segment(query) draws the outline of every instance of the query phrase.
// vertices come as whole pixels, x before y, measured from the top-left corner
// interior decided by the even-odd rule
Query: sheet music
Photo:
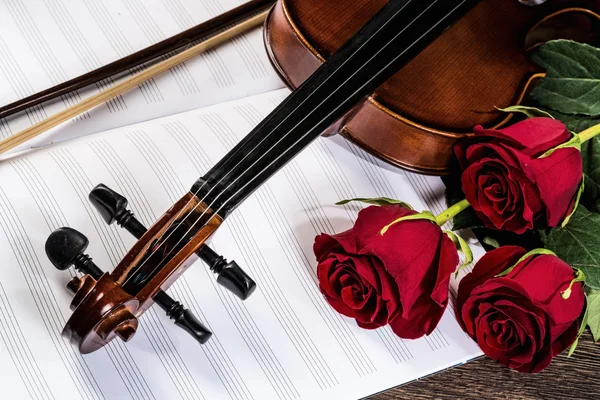
[[[100,67],[180,32],[243,3],[235,0],[0,0],[0,104],[4,105]],[[262,38],[262,29],[258,28],[183,64],[127,93],[24,145],[20,149],[63,140],[243,97],[283,87],[267,57]],[[67,96],[57,101],[31,109],[7,120],[0,120],[0,137],[10,136],[113,84],[112,78]]]
[[[69,225],[90,237],[88,252],[102,269],[112,269],[135,240],[121,228],[106,225],[91,206],[86,194],[100,182],[126,195],[135,214],[148,226],[288,94],[286,89],[228,103],[100,133],[44,149],[0,164],[0,355],[0,374],[3,384],[3,397],[21,399],[357,399],[466,361],[480,354],[475,344],[459,329],[450,306],[433,335],[414,341],[401,340],[388,328],[371,331],[359,329],[355,322],[336,313],[319,293],[315,274],[316,264],[312,248],[314,237],[321,232],[335,233],[350,228],[361,205],[334,206],[335,202],[343,198],[387,196],[405,200],[418,209],[443,210],[443,187],[440,179],[416,175],[385,165],[340,137],[318,139],[239,207],[216,233],[210,245],[227,258],[236,260],[258,283],[257,291],[244,303],[216,284],[214,275],[199,261],[168,291],[175,298],[183,302],[213,331],[213,337],[202,347],[172,323],[157,306],[143,314],[137,334],[126,346],[118,339],[102,350],[83,356],[59,334],[69,316],[71,296],[64,287],[71,275],[54,269],[45,256],[44,243],[53,229]],[[476,257],[484,251],[471,239]]]

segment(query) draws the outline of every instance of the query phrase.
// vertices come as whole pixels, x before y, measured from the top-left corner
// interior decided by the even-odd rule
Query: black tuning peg
[[[118,193],[103,184],[99,184],[89,193],[89,199],[106,223],[109,225],[115,222],[120,226],[124,228],[138,239],[146,232],[146,228],[135,218],[133,213],[127,209],[128,203],[127,199]]]
[[[102,270],[94,263],[91,257],[84,253],[88,246],[89,242],[86,236],[74,229],[67,227],[63,227],[58,229],[51,233],[46,242],[45,247],[46,254],[53,265],[60,270],[65,270],[72,266],[77,270],[81,272],[89,275],[97,281],[103,274]],[[173,299],[165,292],[161,290],[156,293],[153,299],[177,325],[194,337],[198,342],[202,344],[206,343],[212,334],[191,312],[178,302]]]
[[[146,232],[146,228],[137,220],[132,212],[127,209],[128,202],[126,198],[103,184],[99,184],[90,192],[89,197],[90,201],[99,212],[107,224],[111,224],[115,222],[120,226],[124,228],[138,239]],[[210,267],[211,271],[217,274],[217,282],[241,299],[245,300],[253,293],[256,288],[256,284],[252,278],[234,261],[229,262],[215,252],[208,246],[204,245],[197,251],[197,255]]]
[[[56,229],[48,238],[45,245],[46,253],[51,263],[59,270],[65,270],[74,265],[76,270],[89,275],[97,281],[103,274],[102,270],[97,266],[89,256],[84,253],[88,246],[89,242],[86,236],[74,229],[67,227]]]
[[[208,246],[204,245],[199,251],[198,254],[203,261],[207,264],[213,273],[217,274],[217,283],[227,289],[241,299],[245,300],[253,293],[256,288],[256,284],[235,261],[228,262],[224,257],[218,254]]]

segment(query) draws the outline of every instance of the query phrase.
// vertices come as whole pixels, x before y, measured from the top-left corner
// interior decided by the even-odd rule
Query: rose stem
[[[577,135],[582,143],[587,141],[600,134],[600,124],[598,124],[586,130],[585,130]]]
[[[451,219],[455,216],[469,207],[470,207],[470,203],[465,199],[460,201],[436,216],[436,219],[438,226],[442,226]]]

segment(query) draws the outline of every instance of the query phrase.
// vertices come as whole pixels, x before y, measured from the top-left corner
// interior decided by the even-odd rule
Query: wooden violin
[[[117,336],[126,341],[135,334],[140,316],[156,302],[181,326],[203,343],[211,335],[198,320],[164,292],[198,257],[207,262],[222,284],[245,300],[257,286],[237,264],[227,262],[204,244],[234,209],[276,172],[323,132],[339,132],[398,165],[428,173],[444,173],[451,144],[475,123],[499,124],[498,114],[490,113],[493,105],[508,105],[516,98],[515,87],[526,90],[526,83],[537,71],[526,58],[526,51],[517,52],[517,42],[531,47],[555,33],[557,25],[565,22],[559,8],[575,2],[559,0],[533,8],[526,7],[513,0],[389,0],[363,0],[347,3],[312,0],[284,0],[276,5],[267,23],[266,38],[276,67],[295,91],[270,114],[204,176],[152,226],[146,230],[127,209],[127,200],[102,184],[92,191],[90,199],[107,223],[117,222],[139,239],[111,273],[104,273],[83,252],[88,242],[81,234],[68,228],[56,230],[46,242],[46,251],[53,264],[61,270],[73,265],[85,274],[74,278],[67,287],[75,294],[71,306],[73,313],[62,332],[84,353],[95,352]],[[582,0],[578,5],[589,8],[566,17],[580,19],[582,28],[568,33],[569,37],[585,35],[586,41],[595,40],[596,17],[595,2]],[[461,80],[466,87],[457,87],[449,82],[455,75],[463,77],[468,70],[495,78],[486,86],[474,78]],[[503,24],[516,28],[521,20],[520,31],[527,33],[525,43],[510,29],[490,29]],[[501,56],[506,52],[518,60],[506,58],[506,66],[498,66],[491,56]],[[490,44],[474,40],[471,35],[489,37]],[[515,67],[520,73],[503,71]]]
[[[592,44],[600,44],[600,2],[596,0],[551,0],[545,1],[484,0],[397,73],[329,129],[328,133],[340,133],[373,154],[395,165],[421,173],[439,175],[447,173],[453,142],[472,132],[473,126],[498,127],[506,123],[510,117],[496,110],[520,103],[543,72],[530,61],[530,52],[542,43],[554,39],[569,39]],[[280,0],[273,9],[265,26],[265,42],[274,67],[289,87],[296,88],[385,4],[387,0],[354,0],[350,3],[343,0]],[[528,7],[520,3],[542,4]]]

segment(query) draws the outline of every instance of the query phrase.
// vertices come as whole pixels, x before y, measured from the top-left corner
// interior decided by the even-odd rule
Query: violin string
[[[288,135],[310,116],[315,111],[313,109],[285,135],[269,149],[256,160],[250,167],[231,182],[211,203],[194,222],[185,234],[181,236],[175,247],[179,245],[187,235],[193,230],[195,225],[203,218],[206,213],[219,198],[223,194],[233,185],[246,174],[248,170],[265,157]],[[204,224],[205,227],[227,204],[231,200],[246,187],[251,183],[263,172],[285,155],[303,139],[314,131],[314,127],[297,139],[295,143],[286,150],[280,154],[265,167],[247,182],[225,201],[209,218]],[[406,48],[386,65],[383,69],[387,68],[399,58],[401,57],[424,37],[428,34],[451,15],[468,0],[463,0],[457,5],[447,14],[425,32],[419,38]],[[403,29],[395,35],[390,42],[394,40],[410,27],[415,22],[423,16],[438,0],[435,0],[420,14]],[[385,45],[365,63],[359,67],[357,71],[348,78],[344,83],[351,79],[367,64],[381,52],[389,46],[389,42]],[[350,97],[361,91],[369,83],[367,82],[357,89]],[[326,116],[323,120],[327,119],[330,115],[336,112],[340,106],[338,106]],[[155,271],[161,267],[162,261],[156,266],[150,274],[150,277]],[[333,95],[335,91],[322,101],[317,107],[322,104]],[[394,15],[395,16],[403,10],[409,2]],[[230,173],[228,173],[218,182],[220,182]],[[363,45],[368,44],[368,39]],[[168,238],[168,237],[163,240],[163,244]],[[393,17],[385,23],[389,23]],[[274,129],[268,134],[271,135]],[[172,231],[168,236],[173,235]],[[143,262],[138,269],[142,267]],[[194,209],[200,205],[199,203]],[[242,159],[240,163],[244,160]],[[124,284],[128,281],[126,280]],[[280,125],[274,128],[275,129]],[[158,248],[159,246],[154,247]]]
[[[227,204],[230,201],[247,186],[255,180],[259,175],[270,167],[274,163],[288,152],[304,138],[314,131],[314,128],[305,133],[303,136],[296,140],[296,142],[273,160],[264,168],[247,182],[226,200],[223,203],[209,218],[204,224],[205,227],[223,207],[224,208]],[[393,63],[420,40],[451,15],[463,4],[469,0],[462,0],[455,8],[433,26],[418,39],[413,43],[404,51],[387,64],[383,69],[384,69]],[[201,217],[200,216],[182,237],[190,233],[196,223],[200,221]],[[369,83],[365,83],[350,96],[354,95],[364,88]],[[323,119],[327,118],[332,114],[340,107],[338,106]],[[236,180],[244,176],[242,173]],[[266,152],[272,151],[272,148]],[[211,205],[215,202],[218,197],[211,204]],[[396,35],[395,39],[399,35]],[[206,209],[210,209],[210,206]],[[203,214],[207,211],[205,210]],[[433,2],[437,2],[437,0]]]
[[[322,82],[294,109],[266,135],[259,143],[255,145],[253,149],[247,152],[245,156],[240,159],[238,163],[227,172],[203,197],[198,203],[189,213],[195,211],[206,199],[219,184],[229,176],[232,170],[236,168],[254,151],[266,140],[273,134],[278,127],[294,114],[294,111],[298,110],[304,103],[311,99],[311,96],[331,79],[332,73]],[[159,238],[159,243],[152,247],[156,250],[152,250],[142,263],[136,268],[136,272],[130,273],[128,278],[124,281],[123,286],[140,270],[154,252],[158,250],[174,233],[173,231],[163,238]],[[177,243],[175,247],[179,245],[183,239],[204,216],[214,203],[216,199],[234,183],[240,178],[238,177],[211,202],[183,236]],[[409,0],[385,23],[377,29],[373,36],[387,26],[389,22],[410,4],[414,0]],[[191,198],[182,208],[175,217],[165,232],[169,230],[178,219],[185,212],[185,208],[195,199]],[[356,53],[364,48],[369,43],[370,38],[358,48],[348,57],[344,61],[337,69],[343,67]],[[421,14],[404,28],[396,37],[410,27],[415,21],[435,4],[439,0],[434,0],[430,6]],[[288,132],[265,153],[267,153],[275,146],[288,136],[292,132]],[[205,180],[200,187],[192,194],[196,196],[208,182]],[[151,275],[155,272],[155,270],[161,267],[160,263],[152,272]],[[235,153],[231,153],[227,159],[231,159]],[[264,153],[254,164],[264,157]],[[361,65],[357,72],[363,67]],[[188,217],[186,215],[182,222]],[[239,176],[243,176],[244,172]],[[219,210],[223,209],[220,206]],[[330,94],[326,100],[331,96]],[[322,101],[319,105],[323,103]],[[248,169],[252,167],[251,165]]]
[[[264,153],[243,173],[232,181],[206,208],[198,218],[197,218],[175,245],[176,248],[194,228],[197,223],[203,218],[207,211],[211,209],[213,204],[233,185],[246,174],[249,169],[262,159],[267,156],[282,139],[281,139]],[[260,174],[266,170],[278,160],[286,154],[305,137],[315,130],[311,129],[303,135],[291,146],[272,161],[232,195],[210,216],[203,226],[206,226],[234,197],[257,178]],[[385,69],[408,51],[425,36],[451,15],[468,0],[463,0],[448,13],[403,51],[387,64],[384,68]],[[393,41],[430,9],[439,0],[436,0],[420,14],[401,31],[390,40]],[[358,68],[353,75],[346,79],[345,83],[358,73],[362,68],[389,45],[389,42],[365,63]],[[288,135],[313,113],[314,109],[291,129],[284,137]],[[162,267],[163,260],[151,271],[150,276],[157,270]],[[367,82],[355,91],[351,96],[357,93],[369,83]],[[332,114],[340,107],[338,106],[323,119],[327,119]],[[317,107],[331,97],[331,93],[327,98],[320,103]],[[404,8],[403,6],[394,16]],[[164,240],[166,241],[172,233]],[[199,203],[194,209],[200,205]],[[143,265],[143,262],[138,269]],[[393,17],[388,20],[389,22]]]

